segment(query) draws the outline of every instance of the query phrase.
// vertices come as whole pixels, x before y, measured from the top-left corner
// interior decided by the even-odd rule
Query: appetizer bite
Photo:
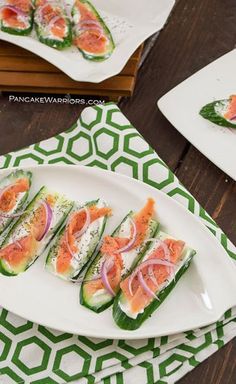
[[[75,206],[68,218],[65,224],[56,237],[55,241],[49,251],[46,261],[46,269],[50,272],[66,280],[76,279],[92,257],[104,231],[108,216],[110,216],[112,212],[111,210],[103,200],[100,199],[86,203],[84,206]]]
[[[154,213],[154,200],[149,198],[146,204],[138,213],[129,212],[112,235],[104,238],[102,246],[94,261],[87,270],[80,291],[80,303],[97,313],[101,312],[111,305],[115,296],[119,290],[121,281],[130,271],[144,253],[148,247],[146,240],[155,235],[158,227],[157,221],[153,219]]]
[[[103,20],[94,7],[89,1],[85,0],[76,0],[74,5],[72,9],[74,43],[79,50],[80,50],[86,60],[87,59],[97,61],[101,61],[107,59],[112,53],[115,47],[115,45],[111,34],[108,28]]]
[[[19,35],[26,35],[30,34],[33,26],[33,4],[31,0],[2,0],[0,7],[0,29],[5,32],[12,34]]]
[[[137,329],[161,304],[175,286],[177,282],[189,266],[194,255],[195,251],[190,248],[186,247],[183,241],[174,239],[169,235],[162,232],[159,232],[156,238],[151,238],[146,241],[152,245],[141,259],[135,269],[120,284],[121,291],[115,299],[113,307],[113,317],[117,325],[122,329],[133,330]]]
[[[17,275],[29,268],[32,263],[36,260],[45,249],[67,216],[72,207],[72,202],[66,199],[65,197],[54,192],[50,192],[46,187],[42,187],[37,194],[22,213],[21,216],[13,226],[5,238],[1,245],[0,254],[0,272],[5,275],[12,276]]]
[[[7,229],[7,227],[11,224],[13,220],[21,215],[20,211],[24,206],[27,200],[31,184],[32,172],[27,172],[20,170],[16,170],[18,171],[14,171],[6,177],[0,181],[0,234]]]
[[[49,46],[54,48],[61,49],[71,46],[72,42],[72,35],[71,24],[66,12],[64,4],[59,0],[36,0],[35,5],[35,12],[34,17],[36,32],[39,40],[43,43]]]
[[[227,99],[215,101],[206,105],[201,109],[200,114],[202,117],[218,125],[226,127],[235,128],[236,128],[236,95],[231,95],[229,99]]]

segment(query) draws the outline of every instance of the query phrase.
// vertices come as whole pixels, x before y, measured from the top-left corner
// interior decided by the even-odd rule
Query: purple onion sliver
[[[57,16],[59,15],[55,16],[49,21],[47,28],[48,31],[50,31],[52,27],[53,27],[56,22],[57,21],[63,18],[61,17],[63,16]]]
[[[140,270],[138,273],[138,277],[140,284],[147,294],[152,297],[160,301],[160,300],[156,295],[148,286],[145,281],[141,272]]]
[[[153,271],[153,268],[150,264],[148,267],[148,275],[149,277],[156,286],[158,286],[158,284]]]
[[[115,296],[115,293],[110,285],[107,273],[107,261],[110,259],[106,260],[105,260],[102,265],[101,270],[101,277],[103,284],[105,288],[111,296]]]
[[[164,266],[173,268],[174,266],[174,264],[165,260],[157,259],[148,259],[140,264],[132,273],[129,278],[128,286],[131,296],[133,296],[132,288],[132,284],[133,280],[139,271],[141,271],[144,267],[148,267],[154,265],[164,265]]]

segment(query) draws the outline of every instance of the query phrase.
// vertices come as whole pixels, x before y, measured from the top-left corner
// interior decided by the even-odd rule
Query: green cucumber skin
[[[50,46],[48,47],[54,48],[60,50],[62,50],[72,45],[72,30],[70,22],[68,21],[67,25],[68,27],[68,32],[66,37],[61,41],[55,39],[47,38],[49,37],[44,37],[41,32],[42,27],[35,23],[35,28],[39,41],[44,44]]]
[[[166,298],[176,285],[181,276],[186,272],[190,265],[191,261],[193,257],[196,253],[193,249],[188,258],[184,264],[177,273],[174,280],[164,288],[161,291],[158,295],[159,300],[154,300],[145,308],[143,313],[139,314],[135,320],[126,315],[121,309],[119,305],[119,301],[122,294],[121,290],[117,296],[116,296],[113,307],[113,318],[117,325],[121,328],[127,330],[134,330],[138,329],[147,318],[152,315],[155,310],[163,303]]]
[[[3,24],[3,20],[0,24],[0,29],[4,32],[15,35],[21,36],[25,36],[30,34],[33,28],[33,11],[30,16],[30,26],[28,28],[24,29],[13,28],[4,26]]]
[[[215,110],[215,105],[224,101],[226,100],[217,100],[219,101],[215,101],[206,105],[200,110],[199,114],[204,118],[208,120],[217,125],[225,127],[232,128],[236,129],[236,124],[233,124],[228,121],[221,116],[216,113]]]
[[[4,186],[4,181],[13,179],[12,180],[13,182],[17,179],[21,177],[27,177],[29,181],[29,188],[30,186],[31,188],[32,178],[32,173],[28,171],[27,171],[18,170],[14,171],[10,174],[2,179],[0,182],[0,188],[3,183]],[[30,187],[29,189],[25,194],[18,205],[17,209],[13,211],[15,213],[19,212],[26,202],[27,201],[30,189]],[[13,218],[9,218],[6,222],[4,226],[1,228],[0,229],[0,235],[2,235],[9,226],[10,224],[14,222],[14,220]]]
[[[106,54],[98,56],[93,55],[86,52],[79,48],[78,49],[82,54],[84,58],[88,60],[100,62],[105,60],[110,57],[116,46],[111,33],[109,29],[96,9],[89,1],[85,0],[81,0],[81,3],[87,4],[90,8],[91,10],[94,14],[96,18],[99,22],[101,24],[106,36],[108,37],[110,43],[110,47],[108,52]],[[72,17],[76,11],[75,5],[72,9]]]
[[[110,301],[109,301],[98,307],[99,306],[91,306],[84,297],[83,286],[85,285],[82,283],[80,291],[80,304],[95,312],[96,313],[100,313],[102,312],[113,304],[115,298],[111,298]],[[132,266],[131,271],[135,268],[139,261],[144,255],[149,248],[150,245],[147,245],[140,254],[134,262]],[[97,255],[95,258],[94,263],[91,264],[86,273],[84,277],[85,280],[90,271],[90,267],[92,268],[95,263],[99,260],[101,256],[102,255],[99,251]],[[125,217],[119,225],[114,231],[111,236],[115,236],[116,234],[119,230],[122,224],[127,218],[127,217],[133,213],[131,210]],[[153,223],[154,227],[150,236],[150,237],[154,237],[158,231],[159,223],[155,221],[153,221]],[[125,275],[123,278],[127,277]]]
[[[66,219],[67,216],[72,208],[72,204],[71,204],[58,223],[53,232],[54,232],[52,237],[47,244],[45,244],[44,250],[43,249],[42,254],[47,247],[49,245],[48,244],[55,236],[57,232],[61,227]],[[10,231],[7,234],[0,246],[0,248],[7,244],[8,239],[14,231],[19,224],[24,221],[25,217],[27,217],[27,212],[20,217],[12,227]],[[44,185],[37,193],[31,201],[26,208],[26,211],[30,211],[34,206],[34,205],[41,196],[47,189]],[[2,260],[0,258],[0,273],[7,276],[16,276],[19,275],[14,273],[7,270],[6,270]],[[27,265],[23,272],[24,272],[37,260],[40,255],[38,255]]]
[[[53,256],[53,250],[56,249],[57,251],[57,246],[59,242],[61,237],[64,232],[66,225],[63,225],[62,227],[56,236],[56,242],[53,247],[49,250],[45,263],[45,267],[49,266],[50,264],[51,259]],[[78,274],[73,277],[72,280],[76,281],[76,280],[82,273],[90,263],[93,260],[96,249],[96,246],[95,249],[88,255],[88,259],[87,261],[82,267],[78,273]],[[99,239],[97,243],[98,244],[104,232],[108,218],[106,217],[104,217],[103,225],[100,232]],[[95,204],[98,203],[99,199],[85,203],[87,204],[84,205],[90,206]],[[56,275],[59,277],[61,276]]]

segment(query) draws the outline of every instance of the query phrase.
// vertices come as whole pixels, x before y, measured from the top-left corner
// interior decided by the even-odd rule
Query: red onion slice
[[[46,220],[45,227],[43,233],[39,239],[37,240],[40,241],[45,237],[45,236],[48,232],[52,221],[53,214],[52,210],[50,206],[47,202],[43,201],[42,204],[44,207],[46,214]]]
[[[152,297],[160,301],[160,300],[156,295],[148,286],[145,281],[141,272],[140,270],[138,273],[138,277],[140,284],[147,294]]]
[[[19,249],[23,250],[23,248],[18,240],[16,240],[13,242],[17,245]]]
[[[137,235],[137,229],[135,224],[133,220],[131,219],[130,218],[131,225],[133,229],[133,234],[131,238],[128,243],[124,246],[115,251],[114,253],[120,253],[129,251],[133,246],[135,242]]]
[[[82,208],[77,212],[75,213],[77,213],[84,210],[86,214],[86,219],[84,224],[80,231],[76,232],[75,235],[76,239],[80,238],[86,231],[89,226],[91,222],[91,219],[89,210],[86,206]]]
[[[104,37],[103,29],[98,21],[94,20],[89,20],[89,19],[87,20],[81,20],[74,28],[76,34],[78,34],[82,32],[91,31],[95,31],[100,32],[100,35],[98,37],[99,40],[103,35]]]
[[[90,214],[88,209],[85,205],[85,207],[74,213],[74,214],[79,212],[83,210],[85,210],[86,214],[86,220],[84,225],[81,230],[75,233],[74,235],[76,240],[78,241],[80,237],[84,234],[90,224],[91,218],[90,219]],[[69,252],[72,258],[77,259],[75,260],[80,261],[76,254],[73,252],[70,246],[68,236],[68,228],[70,220],[69,219],[67,226],[65,230],[66,236],[66,244]]]
[[[174,265],[174,264],[168,261],[160,259],[149,259],[143,262],[138,266],[137,267],[130,276],[129,279],[128,284],[128,288],[131,295],[132,296],[133,296],[132,285],[133,280],[139,271],[140,271],[145,267],[147,267],[155,265],[161,265],[172,268]]]
[[[165,257],[166,260],[170,261],[171,258],[170,251],[166,243],[163,241],[159,239],[155,238],[150,238],[145,241],[146,242],[155,242],[159,244],[159,248],[160,247],[163,249]],[[171,272],[173,271],[170,269],[168,269],[169,274]]]
[[[88,19],[84,19],[84,20],[79,21],[79,25],[81,26],[86,25],[94,25],[98,26],[101,30],[102,28],[100,24],[97,20]]]
[[[57,21],[63,18],[64,17],[60,16],[56,15],[58,16],[54,16],[50,21],[47,26],[47,30],[50,31],[51,29]]]
[[[234,116],[229,119],[231,120],[236,120],[236,115],[234,115]]]
[[[158,243],[159,247],[161,247],[163,249],[165,257],[166,260],[170,261],[170,251],[166,243],[163,241],[159,239],[155,238],[150,238],[144,241],[147,242],[154,242]]]
[[[108,273],[108,269],[111,268],[111,265],[114,265],[114,262],[113,258],[109,258],[104,261],[101,268],[101,277],[103,284],[105,288],[111,296],[115,296],[115,293],[112,288],[109,282],[109,279],[107,273]],[[112,262],[113,264],[111,264]]]
[[[156,286],[158,286],[158,284],[153,271],[153,267],[150,265],[148,268],[148,275],[149,277]]]
[[[60,6],[57,2],[53,1],[47,1],[46,3],[42,5],[37,8],[36,9],[35,14],[35,18],[38,23],[44,24],[43,11],[48,5],[50,5],[52,9],[57,8],[61,9],[60,8]]]

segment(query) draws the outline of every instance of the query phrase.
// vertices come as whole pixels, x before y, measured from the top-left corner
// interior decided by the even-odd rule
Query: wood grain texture
[[[146,44],[143,61],[137,77],[137,83],[132,99],[123,98],[120,103],[122,110],[145,138],[165,161],[206,210],[211,214],[233,242],[236,243],[236,183],[227,176],[191,145],[171,125],[161,114],[156,105],[157,100],[170,89],[204,66],[235,47],[236,41],[236,0],[178,0],[166,26],[157,39],[152,37]],[[66,105],[46,104],[27,104],[9,103],[7,94],[0,98],[0,133],[2,138],[0,142],[0,153],[4,153],[49,137],[68,128],[76,119],[83,107],[78,105]],[[233,340],[179,381],[179,384],[236,384],[236,341]]]
[[[98,84],[74,81],[54,66],[36,55],[12,44],[6,42],[0,41],[0,90],[3,91],[9,90],[17,92],[24,91],[30,92],[61,93],[107,95],[112,99],[116,99],[120,96],[131,96],[133,92],[138,67],[143,47],[141,45],[133,54],[119,74],[103,81]]]

